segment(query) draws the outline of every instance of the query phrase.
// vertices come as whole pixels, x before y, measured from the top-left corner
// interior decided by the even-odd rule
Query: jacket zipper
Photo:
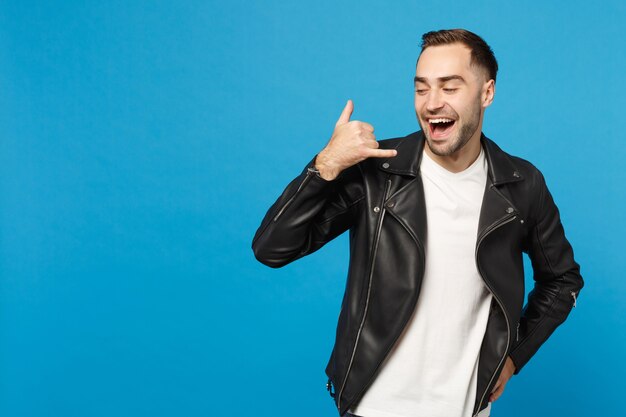
[[[481,276],[486,286],[499,305],[505,317],[505,321],[507,325],[507,343],[504,356],[500,360],[496,368],[496,372],[505,358],[508,350],[510,341],[510,330],[509,319],[502,303],[485,279],[482,273],[478,259],[478,250],[483,240],[491,233],[498,228],[514,220],[518,216],[514,215],[513,216],[504,218],[500,221],[492,226],[482,235],[476,246],[475,255],[475,259],[479,273]],[[477,416],[480,410],[480,406],[482,403],[496,374],[495,370],[490,379],[486,389],[482,395],[478,405],[477,410],[473,417]]]
[[[573,291],[571,291],[571,294],[573,298],[573,307],[576,307],[576,293]]]
[[[362,319],[358,330],[354,347],[344,379],[337,397],[337,408],[340,409],[342,396],[352,366],[362,329],[367,315],[371,286],[377,251],[378,249],[379,239],[385,212],[385,203],[391,184],[391,180],[388,178],[386,185],[384,194],[380,206],[380,215],[376,231],[374,246],[372,253],[372,258],[368,280],[368,286],[365,307]]]
[[[307,172],[305,177],[294,193],[282,207],[272,220],[276,222],[287,208],[288,208],[295,199],[302,189],[310,179],[313,174],[314,176],[314,172],[309,168]]]

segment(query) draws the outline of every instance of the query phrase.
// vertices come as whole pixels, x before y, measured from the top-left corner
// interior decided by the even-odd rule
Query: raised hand
[[[315,166],[319,171],[321,177],[327,180],[331,180],[337,177],[341,171],[363,160],[371,157],[380,158],[389,158],[397,155],[397,151],[390,149],[378,149],[379,145],[374,135],[374,127],[368,123],[354,120],[350,121],[354,106],[352,100],[348,100],[346,105],[336,123],[334,131],[327,145],[318,155],[315,162]]]

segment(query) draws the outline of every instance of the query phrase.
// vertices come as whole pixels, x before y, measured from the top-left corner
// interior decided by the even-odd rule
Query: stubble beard
[[[466,145],[475,133],[479,125],[480,119],[480,107],[478,106],[475,113],[472,116],[467,122],[461,124],[457,136],[450,139],[449,143],[446,145],[438,145],[434,144],[430,135],[430,131],[428,127],[423,131],[427,132],[425,135],[426,141],[433,154],[440,156],[449,156],[456,153]]]

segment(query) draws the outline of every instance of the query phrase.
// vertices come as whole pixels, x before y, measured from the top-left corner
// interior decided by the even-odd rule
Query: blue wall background
[[[325,144],[347,98],[355,100],[354,118],[374,124],[378,138],[404,135],[418,129],[413,108],[412,78],[422,32],[443,28],[464,27],[485,37],[501,63],[495,102],[487,112],[484,132],[508,151],[533,161],[545,173],[587,284],[575,310],[521,373],[510,380],[502,397],[493,406],[493,416],[560,415],[621,415],[625,351],[624,262],[625,146],[623,142],[625,5],[616,0],[595,5],[588,1],[550,2],[326,1],[305,2],[99,1],[4,1],[0,5],[0,416],[206,416],[210,415],[333,416],[336,412],[325,390],[324,368],[331,350],[347,266],[347,236],[342,236],[314,255],[275,271],[256,262],[250,249],[251,239],[265,212],[286,185]]]

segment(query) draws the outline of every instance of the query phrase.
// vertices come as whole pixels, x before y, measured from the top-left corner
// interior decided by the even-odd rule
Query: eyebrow
[[[450,76],[446,76],[437,78],[438,82],[440,83],[444,83],[451,80],[458,80],[464,83],[466,83],[463,77],[459,75],[448,75]],[[428,84],[427,79],[424,77],[420,77],[416,76],[415,75],[414,80],[415,83],[420,82],[426,84]]]

